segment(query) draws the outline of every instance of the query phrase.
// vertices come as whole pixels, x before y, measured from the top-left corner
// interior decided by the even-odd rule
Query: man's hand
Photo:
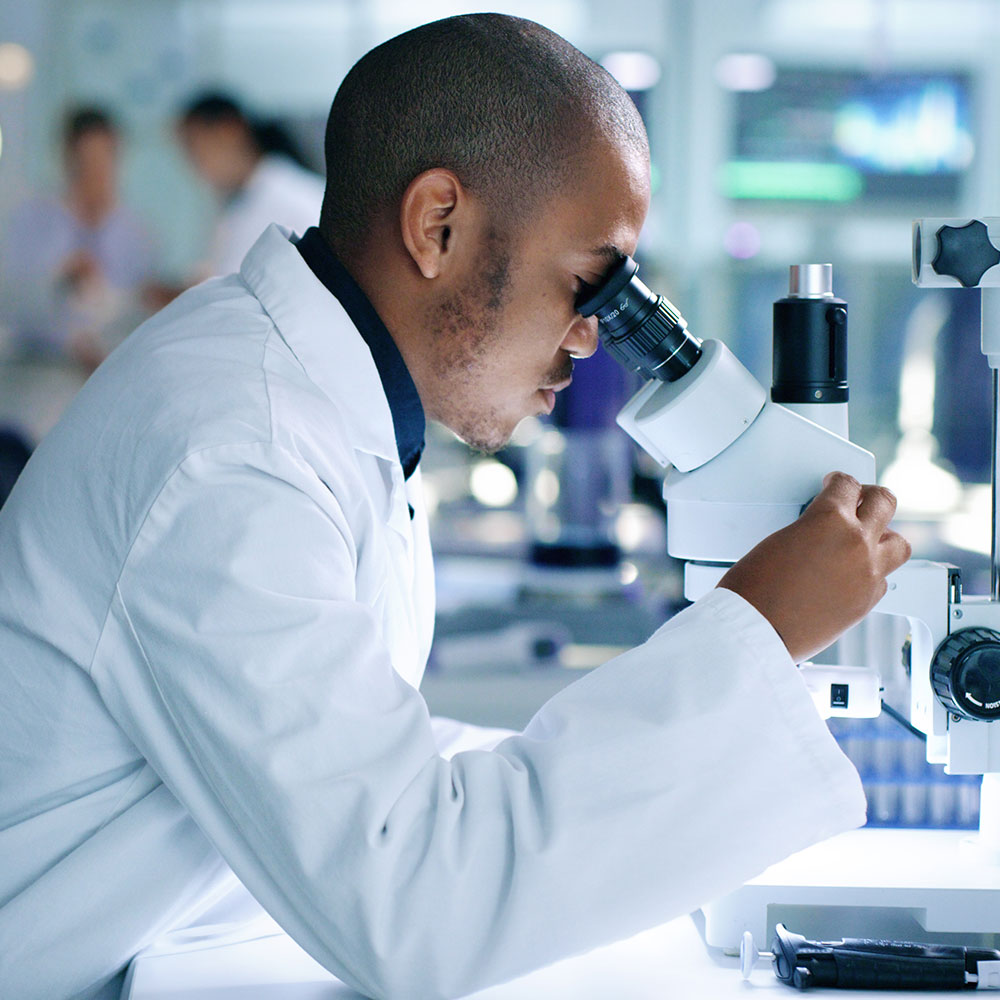
[[[908,560],[911,545],[901,536],[887,527],[897,507],[894,495],[880,486],[862,485],[850,476],[836,471],[826,476],[822,490],[796,522],[764,539],[725,574],[718,586],[734,591],[755,607],[775,628],[795,662],[802,662],[830,644],[846,629],[861,620],[884,595],[887,588],[885,577]]]

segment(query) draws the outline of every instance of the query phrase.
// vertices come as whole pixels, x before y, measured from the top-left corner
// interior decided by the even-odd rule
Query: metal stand
[[[991,367],[993,398],[991,444],[992,531],[991,536],[991,589],[990,598],[992,602],[1000,602],[1000,518],[998,514],[998,469],[1000,465],[998,426],[1000,419],[1000,325],[1000,300],[997,289],[983,288],[981,292],[981,348]]]
[[[990,601],[995,604],[1000,603],[1000,498],[998,494],[998,473],[1000,469],[1000,372],[1000,289],[985,286],[981,291],[981,349],[991,367],[993,397],[991,439],[991,582]],[[978,849],[991,864],[1000,865],[1000,774],[984,774],[981,792]]]

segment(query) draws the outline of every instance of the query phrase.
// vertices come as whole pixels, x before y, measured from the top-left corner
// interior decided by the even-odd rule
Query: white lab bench
[[[724,1000],[769,991],[791,997],[790,988],[775,978],[768,960],[761,959],[747,982],[740,976],[738,960],[704,944],[701,913],[675,920],[626,940],[549,966],[519,979],[475,994],[476,1000],[609,1000]],[[131,983],[122,1000],[346,1000],[360,996],[334,978],[287,937],[281,934],[247,942],[135,959]],[[886,991],[854,991],[838,994],[854,1000],[886,1000]],[[899,991],[888,995],[901,998],[929,996],[928,992]]]

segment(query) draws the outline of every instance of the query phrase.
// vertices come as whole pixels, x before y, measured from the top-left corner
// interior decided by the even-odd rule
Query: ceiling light
[[[34,68],[34,60],[30,52],[23,46],[16,42],[0,43],[0,90],[16,90],[23,89],[33,76]]]
[[[660,79],[662,72],[659,61],[649,53],[637,51],[616,51],[607,54],[601,61],[601,65],[613,76],[626,91],[637,92],[651,89]]]
[[[721,86],[731,91],[760,91],[768,89],[774,83],[777,73],[774,63],[770,58],[759,54],[745,53],[731,53],[719,59],[715,68],[716,79]]]

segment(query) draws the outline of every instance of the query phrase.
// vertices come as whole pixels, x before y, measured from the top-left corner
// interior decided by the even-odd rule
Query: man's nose
[[[590,357],[596,352],[599,341],[597,316],[588,317],[578,316],[571,327],[562,345],[563,349],[574,358],[584,359]]]

